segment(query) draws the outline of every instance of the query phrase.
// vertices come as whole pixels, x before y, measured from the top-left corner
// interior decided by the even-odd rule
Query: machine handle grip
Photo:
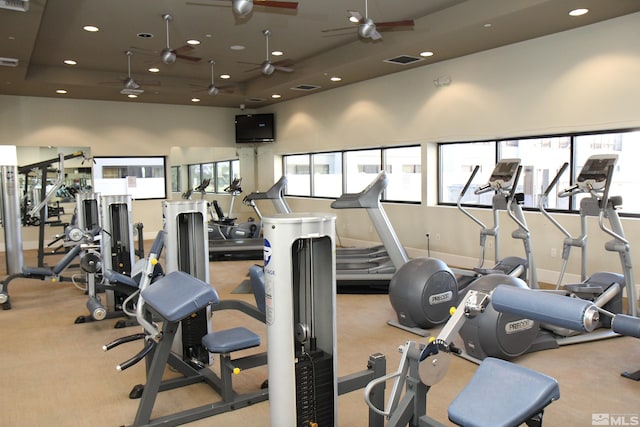
[[[460,198],[462,198],[466,193],[471,185],[472,182],[478,172],[480,168],[480,165],[476,165],[474,168],[470,177],[463,188],[460,193]]]
[[[568,187],[558,193],[558,196],[561,197],[567,197],[572,195],[577,192],[577,191],[579,188],[578,184],[575,184]]]
[[[513,180],[513,184],[509,193],[508,199],[512,201],[514,200],[516,194],[516,190],[520,177],[522,170],[522,166],[518,166]]]
[[[120,345],[142,339],[146,338],[146,334],[142,333],[137,333],[139,334],[135,334],[119,338],[103,346],[103,351],[108,351]]]
[[[491,190],[491,184],[487,183],[478,187],[474,192],[474,194],[479,195],[487,192]]]
[[[558,172],[554,178],[548,186],[543,194],[544,198],[546,199],[550,193],[552,189],[556,186],[559,180],[566,170],[570,164],[566,161],[561,167]]]
[[[116,368],[119,372],[129,368],[144,359],[144,357],[148,354],[154,349],[156,345],[156,341],[151,340],[147,344],[143,349],[134,356],[128,360],[116,366]]]

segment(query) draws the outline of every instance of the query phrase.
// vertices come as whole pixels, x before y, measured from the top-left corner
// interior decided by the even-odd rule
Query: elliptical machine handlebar
[[[612,237],[617,241],[625,245],[629,245],[629,242],[626,238],[605,226],[604,222],[605,214],[607,208],[609,203],[609,196],[610,186],[614,170],[614,166],[610,165],[607,168],[607,182],[604,188],[604,192],[600,201],[599,226],[601,230]]]
[[[516,188],[519,181],[522,170],[522,166],[518,166],[514,177],[513,184],[507,196],[507,212],[510,218],[521,228],[528,233],[529,231],[527,224],[522,219],[517,217],[513,212],[512,205],[514,201],[519,202],[515,199],[517,195]]]

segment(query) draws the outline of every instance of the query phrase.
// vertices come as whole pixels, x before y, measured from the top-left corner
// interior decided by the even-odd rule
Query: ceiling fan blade
[[[280,66],[275,66],[277,65],[272,64],[276,70],[286,72],[293,72],[294,70],[292,68]]]
[[[297,9],[298,5],[298,2],[282,1],[259,0],[253,0],[254,5],[260,6],[271,7],[283,8],[290,9]]]
[[[328,29],[321,30],[321,32],[325,33],[330,32],[344,31],[349,30],[353,30],[354,28],[354,26],[351,26],[347,27],[343,27]]]
[[[176,58],[185,60],[193,62],[198,62],[202,60],[202,58],[198,57],[190,56],[186,55],[176,54]]]
[[[181,54],[194,50],[194,47],[188,44],[175,49],[174,50],[175,53],[177,54]]]
[[[213,4],[209,3],[195,2],[188,1],[184,4],[191,6],[196,6],[217,7],[230,7],[229,0],[215,0],[213,1],[224,2],[228,4]]]
[[[380,29],[384,28],[389,29],[392,27],[413,27],[414,25],[414,21],[412,20],[402,20],[400,21],[399,21],[376,22],[376,27]]]

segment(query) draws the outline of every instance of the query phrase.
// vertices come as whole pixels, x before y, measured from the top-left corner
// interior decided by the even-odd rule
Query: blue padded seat
[[[542,411],[551,401],[559,399],[559,386],[555,379],[543,374],[521,366],[497,358],[486,358],[480,365],[470,381],[463,390],[450,405],[448,409],[448,418],[457,425],[468,427],[513,427],[521,424],[531,417]]]
[[[243,327],[236,327],[225,330],[209,333],[202,338],[202,344],[208,352],[212,353],[223,354],[258,346],[260,345],[260,336]]]
[[[141,296],[149,306],[163,318],[171,322],[177,322],[198,311],[210,304],[218,304],[219,298],[215,290],[208,284],[184,272],[179,271],[175,271],[156,281],[152,286],[148,287],[141,292]]]

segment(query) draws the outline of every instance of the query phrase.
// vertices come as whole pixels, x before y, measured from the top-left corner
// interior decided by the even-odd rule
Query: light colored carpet
[[[143,364],[122,372],[116,372],[115,366],[140,350],[140,342],[127,344],[105,353],[101,347],[115,338],[137,332],[139,328],[113,329],[114,320],[74,325],[75,316],[87,314],[85,295],[71,284],[19,279],[11,283],[12,310],[0,311],[0,367],[1,371],[0,424],[6,426],[114,426],[130,424],[134,418],[139,401],[129,399],[128,394],[134,384],[145,383]],[[640,384],[621,377],[620,371],[640,369],[640,340],[626,337],[556,349],[522,356],[516,362],[555,377],[560,383],[562,397],[547,408],[544,424],[548,426],[590,426],[593,413],[640,415]],[[387,356],[387,372],[395,370],[399,360],[398,346],[407,341],[421,338],[386,325],[386,321],[395,316],[386,295],[337,295],[338,350],[338,376],[365,369],[369,354],[380,352]],[[442,382],[431,389],[428,398],[428,410],[431,416],[446,423],[447,405],[465,385],[477,367],[473,363],[454,357],[448,374]],[[155,417],[219,400],[217,394],[202,384],[160,394],[153,413]],[[236,298],[253,302],[253,295],[230,293],[246,276],[248,267],[255,261],[211,262],[211,281],[222,298]],[[266,425],[269,412],[268,401],[247,408],[191,423],[195,426],[221,426]],[[339,426],[367,426],[367,409],[360,390],[339,398]],[[261,333],[266,342],[266,326],[238,313],[217,313],[213,320],[214,329],[241,324]],[[266,367],[240,373],[235,379],[238,389],[245,390],[258,387],[267,377]],[[30,254],[24,262],[34,266],[34,254]],[[266,350],[264,343],[259,350]]]

